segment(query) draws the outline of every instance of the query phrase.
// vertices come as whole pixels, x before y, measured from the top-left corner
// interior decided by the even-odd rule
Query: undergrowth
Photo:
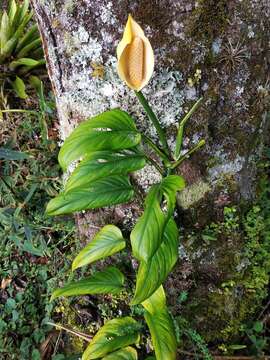
[[[40,120],[34,113],[5,113],[1,122],[0,167],[0,311],[0,359],[29,360],[47,359],[53,354],[57,335],[47,323],[51,317],[53,306],[48,300],[52,290],[64,275],[66,270],[70,265],[68,259],[62,256],[63,252],[70,251],[75,245],[75,229],[73,221],[69,218],[52,219],[44,215],[44,206],[50,197],[58,190],[60,182],[59,175],[59,170],[56,159],[58,153],[56,131],[54,127],[53,100],[47,98],[47,113],[43,114],[50,134],[48,141],[41,137],[42,130]],[[28,106],[37,107],[37,101],[33,96]]]

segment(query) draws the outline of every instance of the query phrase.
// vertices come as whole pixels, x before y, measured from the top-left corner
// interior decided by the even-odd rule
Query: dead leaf
[[[1,282],[1,288],[2,290],[6,289],[7,286],[11,283],[12,279],[10,278],[3,278]]]

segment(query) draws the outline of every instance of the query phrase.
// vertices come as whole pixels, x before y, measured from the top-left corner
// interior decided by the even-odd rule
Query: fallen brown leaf
[[[10,278],[3,278],[1,282],[1,289],[3,290],[11,283],[12,279]]]

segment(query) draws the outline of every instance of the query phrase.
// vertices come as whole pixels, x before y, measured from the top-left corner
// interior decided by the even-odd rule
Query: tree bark
[[[130,112],[137,120],[138,127],[151,136],[156,136],[134,95],[118,77],[116,69],[116,49],[129,13],[141,24],[150,40],[155,52],[155,74],[144,92],[160,118],[173,147],[178,121],[194,101],[203,96],[203,104],[187,125],[184,144],[187,151],[201,138],[206,139],[206,146],[182,165],[178,171],[186,178],[188,186],[179,197],[181,223],[189,234],[202,229],[213,221],[222,223],[224,207],[238,206],[252,201],[256,195],[257,173],[256,160],[260,158],[268,134],[269,88],[269,30],[270,2],[266,0],[214,0],[204,1],[144,0],[138,1],[118,0],[77,0],[31,0],[41,33],[46,56],[48,70],[56,99],[61,137],[63,141],[79,122],[110,108],[120,107]],[[189,237],[183,236],[180,253],[184,254],[167,285],[176,312],[183,309],[177,305],[176,299],[181,291],[188,291],[191,297],[196,296],[196,313],[190,308],[190,314],[199,329],[206,332],[210,341],[221,337],[216,333],[212,318],[207,316],[206,302],[210,307],[209,292],[218,292],[222,283],[236,271],[234,254],[242,252],[243,236],[235,236],[232,241],[225,237],[220,241],[209,244],[190,245]],[[100,225],[113,221],[130,227],[140,210],[137,203],[93,212],[79,216],[78,223],[82,233],[90,238]],[[149,166],[136,177],[142,190],[158,180],[158,174]],[[238,316],[236,306],[232,301],[232,312],[224,306],[224,314],[230,318]],[[224,253],[228,261],[224,264]]]

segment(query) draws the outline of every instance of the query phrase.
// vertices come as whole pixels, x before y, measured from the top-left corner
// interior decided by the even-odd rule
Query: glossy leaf
[[[132,231],[130,236],[131,240],[133,254],[137,259],[142,260],[146,262],[152,257],[157,250],[161,243],[165,224],[166,218],[160,207],[161,196],[160,195],[160,189],[159,184],[154,184],[151,188],[146,198],[145,203],[145,209],[143,215],[139,219]]]
[[[103,360],[136,360],[138,359],[136,350],[134,348],[130,347],[126,347],[126,348],[119,350],[108,355],[103,358]]]
[[[76,257],[73,262],[72,267],[72,271],[78,268],[91,263],[100,259],[105,258],[116,253],[125,248],[125,241],[119,228],[113,225],[106,225],[97,233],[92,241],[85,247],[81,251]]]
[[[83,354],[82,359],[83,360],[95,359],[100,358],[114,351],[132,344],[138,343],[140,336],[139,334],[140,324],[136,321],[130,317],[124,317],[110,320],[99,330]]]
[[[145,159],[143,156],[134,154],[122,154],[107,152],[94,152],[88,156],[85,160],[81,161],[80,163],[71,175],[65,187],[65,191],[91,183],[91,182],[104,177],[121,174],[126,175],[131,172],[138,170],[144,167],[145,163]]]
[[[183,177],[176,175],[170,175],[163,179],[161,183],[161,190],[165,197],[167,202],[168,215],[169,219],[172,215],[175,207],[176,199],[176,193],[181,190],[185,188],[185,182]]]
[[[155,352],[156,360],[175,360],[177,352],[177,343],[176,339],[174,326],[170,315],[167,309],[166,304],[165,294],[162,285],[153,295],[142,304],[145,307],[146,311],[144,315],[147,324],[149,328],[153,345]]]
[[[174,210],[177,191],[183,189],[185,185],[183,178],[176,175],[172,175],[165,178],[161,183],[153,185],[148,194],[145,201],[145,210],[143,214],[139,219],[131,233],[131,243],[134,256],[139,260],[147,262],[152,258],[164,239],[163,237],[164,229]],[[160,206],[163,196],[165,196],[167,203],[167,211],[162,211]]]
[[[160,286],[164,282],[174,266],[177,260],[178,256],[178,230],[176,225],[173,219],[170,219],[166,226],[164,233],[164,240],[157,251],[149,261],[147,262],[142,261],[140,264],[137,276],[136,283],[136,288],[134,298],[132,301],[132,305],[138,304],[142,302],[151,296]]]
[[[133,197],[134,191],[127,176],[111,176],[111,177],[98,180],[90,184],[90,186],[72,190],[67,193],[62,193],[48,203],[46,211],[48,215],[56,215],[65,214],[87,209],[94,209],[127,202]]]
[[[109,293],[116,294],[120,292],[123,288],[124,280],[124,276],[117,268],[113,267],[109,267],[103,271],[96,273],[90,277],[68,284],[61,288],[56,289],[51,296],[51,301],[61,296],[65,296],[66,297],[71,296],[99,294]]]
[[[118,109],[105,112],[80,124],[65,141],[59,153],[58,161],[63,169],[66,169],[71,162],[83,157],[91,152],[108,150],[113,151],[131,148],[135,146],[140,142],[141,138],[140,134],[137,131],[133,119],[125,112]]]

